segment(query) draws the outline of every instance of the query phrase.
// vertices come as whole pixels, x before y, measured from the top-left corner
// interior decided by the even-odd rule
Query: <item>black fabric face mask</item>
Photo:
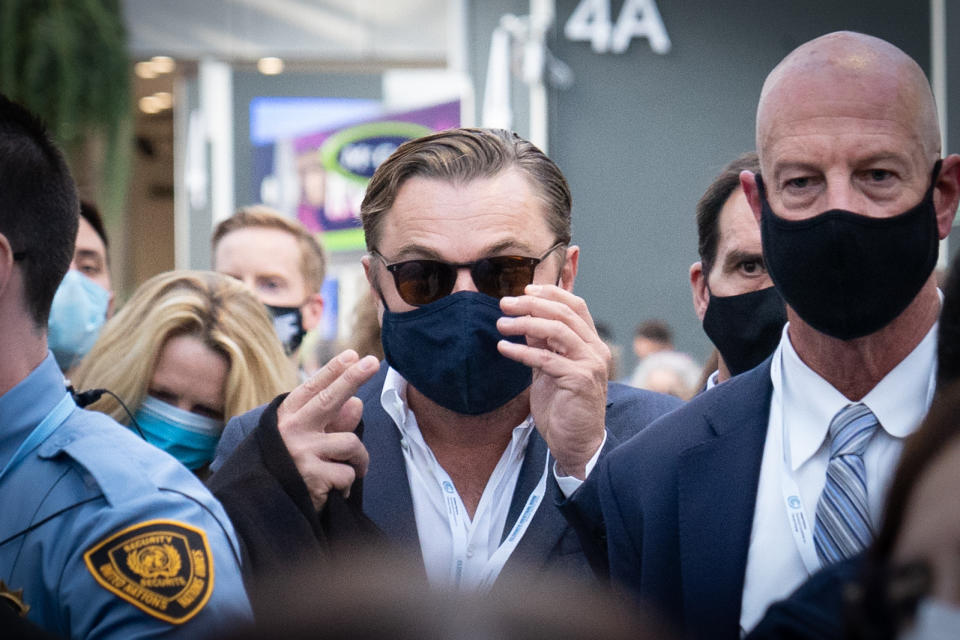
[[[460,414],[477,415],[490,412],[502,406],[517,396],[531,384],[532,372],[530,368],[500,354],[496,345],[502,339],[525,344],[523,336],[503,336],[495,326],[502,314],[498,299],[474,291],[459,291],[410,311],[393,312],[384,304],[381,334],[386,361],[410,384],[426,397],[441,406]]]
[[[784,302],[775,287],[771,286],[760,290],[732,296],[715,296],[711,294],[703,320],[704,331],[716,347],[733,376],[753,368],[765,360],[774,350],[779,342],[783,327],[787,320]]]
[[[306,332],[302,323],[302,313],[300,307],[281,307],[266,304],[266,306],[272,317],[275,330],[283,345],[287,355],[294,353],[299,347]]]
[[[761,230],[764,259],[769,273],[779,293],[805,322],[821,333],[843,340],[849,340],[869,335],[886,326],[908,307],[929,277],[937,261],[939,241],[933,193],[940,166],[939,160],[933,169],[930,187],[921,202],[907,211],[894,217],[876,218],[838,209],[828,211],[809,219],[793,221],[780,218],[771,210],[761,177],[757,174],[757,184],[762,205]]]

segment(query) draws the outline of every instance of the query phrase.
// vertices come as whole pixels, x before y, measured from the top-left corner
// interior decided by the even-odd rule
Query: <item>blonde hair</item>
[[[71,381],[78,390],[104,388],[117,394],[134,413],[144,400],[163,346],[171,337],[186,335],[198,337],[211,349],[226,358],[228,366],[224,397],[224,420],[270,401],[277,395],[293,388],[298,383],[295,368],[284,353],[266,309],[242,283],[230,277],[215,272],[182,270],[163,273],[152,278],[140,286],[123,309],[107,322],[94,346],[81,363]],[[108,414],[121,423],[128,424],[128,416],[113,397],[105,395],[91,407]]]
[[[212,247],[214,255],[221,239],[227,234],[240,229],[261,227],[285,231],[296,239],[300,252],[300,270],[311,293],[319,293],[325,277],[325,254],[318,240],[299,222],[284,216],[275,210],[263,205],[253,205],[239,209],[233,216],[220,222],[215,229],[212,238]]]

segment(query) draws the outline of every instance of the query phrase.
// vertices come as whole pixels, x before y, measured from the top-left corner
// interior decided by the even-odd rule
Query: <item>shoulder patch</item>
[[[88,569],[101,586],[154,617],[175,624],[181,624],[189,620],[205,606],[212,592],[214,577],[212,557],[204,530],[171,520],[152,520],[134,525],[112,535],[95,544],[83,554]]]

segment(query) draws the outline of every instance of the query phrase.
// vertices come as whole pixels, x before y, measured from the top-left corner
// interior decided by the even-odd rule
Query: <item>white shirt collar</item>
[[[403,438],[419,443],[424,442],[414,415],[407,404],[407,393],[408,383],[399,372],[388,366],[381,393],[380,400],[385,411],[393,420],[397,426]],[[522,457],[530,433],[534,427],[532,416],[528,415],[525,420],[515,427],[512,434],[511,452]]]
[[[719,370],[715,370],[706,380],[705,390],[708,390],[717,385],[718,383]]]
[[[393,367],[388,367],[381,392],[380,400],[384,409],[403,433],[405,428],[407,408],[406,396],[407,382]]]
[[[785,422],[789,446],[791,468],[795,471],[818,451],[827,436],[830,421],[842,408],[852,402],[804,363],[794,349],[789,338],[789,323],[784,327],[779,350],[782,354],[783,374],[783,406],[791,407],[792,414]],[[934,323],[921,342],[860,401],[872,411],[885,431],[892,436],[902,438],[913,432],[918,424],[917,417],[925,414],[932,395],[936,373],[936,346],[938,323]]]

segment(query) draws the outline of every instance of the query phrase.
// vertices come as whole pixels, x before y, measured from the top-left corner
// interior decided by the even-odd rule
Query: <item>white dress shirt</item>
[[[710,389],[719,384],[718,379],[719,374],[719,370],[715,370],[707,379],[705,387],[705,391]]]
[[[396,371],[389,367],[381,394],[381,403],[387,413],[398,425],[422,554],[429,582],[436,586],[458,586],[463,589],[477,589],[497,574],[509,555],[507,547],[496,556],[505,527],[511,502],[525,455],[525,450],[534,426],[530,416],[513,429],[512,438],[487,482],[473,518],[469,518],[458,492],[424,440],[415,416],[406,403],[407,381]],[[542,492],[545,477],[537,488]]]
[[[786,479],[792,478],[799,490],[803,510],[811,536],[818,501],[825,482],[829,453],[829,424],[836,413],[851,402],[801,360],[788,339],[789,324],[784,328],[771,371],[773,390],[747,561],[740,622],[742,633],[751,630],[760,620],[771,603],[786,597],[810,575],[792,531],[782,488]],[[914,431],[924,416],[931,401],[935,382],[937,327],[936,323],[914,350],[891,371],[861,400],[876,416],[880,425],[864,453],[869,515],[875,531],[879,524],[886,492],[902,447],[902,439]]]

